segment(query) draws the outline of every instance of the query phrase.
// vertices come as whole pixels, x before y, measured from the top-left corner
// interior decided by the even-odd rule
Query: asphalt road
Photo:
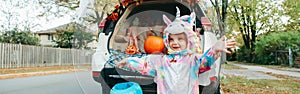
[[[101,88],[100,84],[94,81],[91,76],[91,71],[86,71],[88,72],[76,72],[72,73],[60,74],[41,76],[39,76],[20,78],[10,79],[4,80],[0,80],[0,94],[101,94]]]

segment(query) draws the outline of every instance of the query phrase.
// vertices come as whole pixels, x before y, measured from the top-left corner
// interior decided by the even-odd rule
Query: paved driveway
[[[300,72],[298,71],[289,71],[277,70],[263,67],[259,66],[254,66],[239,64],[234,64],[232,65],[238,66],[243,68],[247,68],[245,69],[233,69],[229,70],[223,69],[221,71],[222,74],[225,74],[237,76],[243,76],[247,78],[248,79],[280,79],[282,78],[278,78],[274,76],[273,76],[266,74],[269,73],[281,75],[285,75],[299,78],[300,80]],[[300,69],[296,69],[296,70],[300,70]]]

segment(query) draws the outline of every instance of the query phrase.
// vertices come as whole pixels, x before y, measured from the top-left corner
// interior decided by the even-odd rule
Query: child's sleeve
[[[197,56],[196,65],[198,66],[199,70],[199,74],[207,71],[211,69],[211,67],[217,59],[218,58],[220,57],[220,53],[218,52],[216,52],[210,48],[210,49],[207,50],[203,55],[199,55]]]
[[[151,56],[146,56],[141,58],[135,57],[131,57],[127,58],[126,62],[127,62],[126,66],[124,67],[133,71],[136,71],[142,74],[143,75],[156,76],[156,70],[154,62],[153,61],[155,60],[151,60],[151,57],[150,59]]]

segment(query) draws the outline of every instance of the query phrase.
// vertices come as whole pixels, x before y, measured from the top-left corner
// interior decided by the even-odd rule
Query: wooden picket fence
[[[58,48],[45,47],[37,46],[31,46],[27,45],[15,44],[0,43],[0,68],[15,68],[28,67],[49,66],[55,66],[70,65],[91,64],[92,60],[92,56],[95,51],[91,50],[68,49]]]

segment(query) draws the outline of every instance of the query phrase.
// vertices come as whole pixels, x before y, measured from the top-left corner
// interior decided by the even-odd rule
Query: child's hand
[[[120,68],[122,68],[127,64],[126,59],[125,59],[121,60],[121,61],[116,63],[116,66]]]
[[[227,41],[226,42],[225,44],[226,37],[224,36],[219,40],[218,40],[216,44],[212,47],[213,50],[217,52],[221,52],[222,51],[228,53],[232,53],[226,49],[228,48],[235,48],[236,41],[234,40],[236,39],[231,39]]]

